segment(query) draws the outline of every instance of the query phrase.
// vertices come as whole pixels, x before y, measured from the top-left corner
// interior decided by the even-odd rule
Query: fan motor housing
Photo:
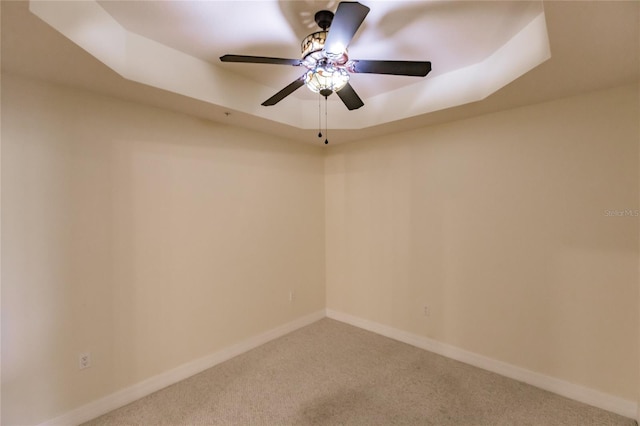
[[[315,32],[309,35],[304,38],[301,44],[302,58],[304,59],[313,54],[319,52],[323,50],[328,32],[324,30],[322,31]],[[317,61],[320,57],[314,59]]]

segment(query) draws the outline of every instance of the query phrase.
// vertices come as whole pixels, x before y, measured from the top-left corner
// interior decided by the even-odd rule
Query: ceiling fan
[[[431,71],[431,63],[427,61],[367,60],[349,59],[347,51],[347,47],[369,12],[370,8],[357,2],[340,2],[335,13],[327,10],[321,10],[315,14],[315,21],[322,30],[311,34],[302,40],[302,59],[289,59],[269,57],[240,55],[226,55],[219,57],[222,62],[255,63],[282,65],[303,66],[308,70],[300,77],[263,103],[264,107],[274,105],[304,85],[314,92],[327,97],[335,91],[348,109],[353,110],[365,105],[348,81],[350,73],[384,74],[423,77]]]

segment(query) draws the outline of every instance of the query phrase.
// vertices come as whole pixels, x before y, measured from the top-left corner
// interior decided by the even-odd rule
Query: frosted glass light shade
[[[319,93],[324,90],[329,90],[333,92],[336,92],[343,88],[349,81],[349,75],[346,70],[328,65],[320,65],[315,68],[307,72],[305,76],[305,84],[313,93]]]

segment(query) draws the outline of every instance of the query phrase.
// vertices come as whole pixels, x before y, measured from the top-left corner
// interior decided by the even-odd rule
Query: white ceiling
[[[393,116],[384,123],[385,108],[375,108],[381,93],[390,95],[383,99],[387,110],[396,108],[406,100],[392,94],[416,92],[416,77],[354,75],[351,82],[364,101],[363,114],[369,114],[373,119],[356,118],[345,108],[332,108],[330,122],[363,122],[363,128],[340,126],[343,130],[332,131],[332,144],[416,127],[638,81],[640,41],[640,5],[636,2],[508,2],[476,1],[363,1],[372,9],[349,48],[350,57],[360,59],[431,60],[434,69],[426,78],[434,84],[442,77],[484,60],[518,35],[543,10],[552,58],[512,82],[508,79],[499,90],[481,101],[466,105],[444,104],[444,109]],[[307,106],[314,99],[304,88],[274,107],[260,107],[261,102],[302,74],[300,68],[269,65],[220,63],[218,57],[226,53],[299,58],[301,38],[317,29],[312,14],[323,8],[335,10],[337,1],[304,1],[98,1],[98,5],[124,29],[206,63],[234,80],[218,81],[235,95],[233,102],[209,102],[191,94],[147,82],[143,84],[125,79],[31,13],[26,2],[2,2],[2,69],[6,72],[18,73],[180,111],[218,121],[247,127],[307,142],[318,143],[309,127],[277,116]],[[498,73],[509,64],[492,67],[486,74]],[[113,40],[100,37],[100,43],[110,44]],[[264,108],[271,108],[274,112],[264,113]],[[65,3],[57,2],[62,10]],[[313,111],[317,118],[317,104]]]
[[[303,70],[296,67],[223,63],[217,58],[227,53],[300,59],[302,39],[309,34],[320,30],[313,18],[316,11],[325,9],[335,11],[337,1],[170,1],[102,1],[97,2],[126,29],[270,87],[277,91],[301,75]],[[480,3],[476,2],[392,1],[364,0],[371,9],[349,48],[350,57],[357,59],[431,60],[434,65],[430,78],[478,63],[493,53],[513,37],[542,10],[540,2],[506,1]],[[358,77],[358,93],[364,98],[417,82],[414,77],[367,75]],[[298,97],[315,98],[308,89],[295,92]]]
[[[281,39],[290,38],[283,49],[297,60],[298,54],[291,55],[300,40],[309,31],[307,22],[299,39],[292,38],[286,20],[267,32],[253,18],[275,22],[287,15],[281,11],[296,6],[293,21],[299,24],[313,16],[316,10],[330,5],[286,1],[238,2],[98,2],[90,0],[79,2],[34,1],[30,1],[30,11],[124,77],[128,79],[299,128],[318,128],[318,97],[304,88],[274,107],[257,107],[258,103],[301,76],[306,71],[303,67],[277,66],[268,64],[222,63],[217,58],[229,50],[229,39],[238,40],[233,49],[248,50],[268,49],[270,54]],[[386,54],[393,55],[391,59],[416,57],[428,51],[436,70],[425,78],[364,74],[352,74],[351,85],[365,100],[365,107],[345,114],[345,106],[334,96],[329,99],[330,108],[342,112],[331,116],[331,127],[338,129],[358,129],[406,118],[482,99],[548,59],[550,54],[542,2],[497,2],[478,7],[479,3],[387,2],[368,0],[376,12],[366,23],[373,22],[372,30],[356,32],[350,59],[377,59]],[[446,11],[442,19],[432,20],[439,8]],[[367,42],[362,40],[368,34],[378,34]],[[201,33],[190,29],[202,25]]]

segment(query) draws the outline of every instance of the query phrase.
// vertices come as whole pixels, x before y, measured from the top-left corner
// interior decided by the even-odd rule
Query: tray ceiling
[[[16,74],[168,109],[221,123],[248,128],[301,142],[317,143],[318,100],[303,88],[274,107],[260,107],[261,103],[300,74],[297,68],[263,65],[221,64],[217,57],[226,53],[297,57],[301,38],[315,29],[311,15],[324,7],[334,10],[338,3],[300,1],[47,1],[41,2],[1,1],[2,72]],[[354,75],[351,83],[365,101],[365,107],[350,112],[336,99],[328,102],[331,145],[397,132],[626,84],[638,84],[640,65],[640,2],[555,1],[507,2],[362,1],[372,9],[350,47],[351,58],[372,59],[431,60],[434,71],[417,82],[411,77]],[[512,49],[508,55],[493,55],[481,61],[493,49]],[[538,42],[523,42],[527,33],[539,35]],[[514,56],[529,59],[514,67]],[[501,73],[516,70],[505,82]],[[483,86],[476,79],[480,76],[487,78]],[[538,48],[543,55],[527,55]]]
[[[31,1],[30,10],[57,30],[125,78],[217,105],[303,129],[317,128],[318,95],[302,89],[275,106],[261,107],[260,103],[304,73],[300,67],[222,63],[217,58],[227,53],[299,58],[301,38],[318,29],[313,21],[314,12],[323,9],[336,9],[337,2],[295,1],[87,1],[77,2]],[[356,129],[369,127],[483,99],[549,58],[550,54],[542,2],[459,2],[367,1],[371,11],[349,47],[350,58],[359,59],[430,60],[434,69],[426,78],[363,74],[352,74],[351,84],[366,103],[360,110],[348,112],[332,106],[331,128]]]

